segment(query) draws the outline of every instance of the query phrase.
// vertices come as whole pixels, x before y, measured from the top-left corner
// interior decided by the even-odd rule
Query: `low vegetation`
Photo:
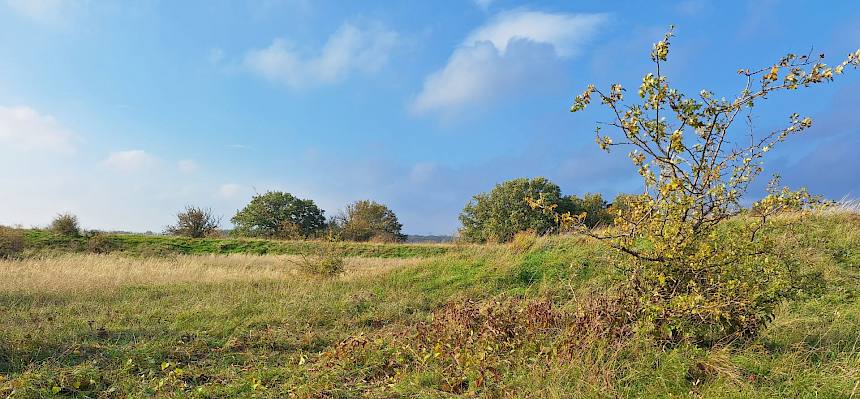
[[[29,257],[38,257],[69,253],[117,253],[140,257],[160,257],[193,254],[215,254],[294,255],[315,253],[321,245],[332,246],[341,252],[343,256],[378,257],[389,258],[429,257],[459,250],[460,246],[443,245],[430,243],[414,244],[368,243],[342,241],[334,242],[315,240],[276,240],[249,238],[204,238],[196,239],[191,237],[133,234],[91,233],[86,236],[71,237],[57,234],[47,230],[15,230],[23,239],[22,255]]]
[[[0,258],[5,259],[13,259],[18,257],[23,253],[25,245],[24,233],[21,230],[0,226]]]
[[[53,220],[49,228],[52,231],[60,235],[76,237],[80,235],[81,231],[77,216],[69,213],[64,213],[56,216]]]
[[[513,244],[501,246],[468,246],[440,255],[409,259],[345,258],[343,274],[322,279],[299,270],[297,257],[265,255],[138,257],[75,254],[0,263],[0,330],[0,395],[14,398],[61,397],[441,397],[454,395],[493,397],[798,397],[847,398],[854,394],[860,381],[860,357],[856,348],[860,322],[860,219],[854,213],[813,213],[799,223],[794,215],[778,216],[769,237],[798,269],[819,275],[795,296],[776,305],[772,320],[756,337],[704,347],[687,340],[668,347],[654,336],[637,334],[623,311],[630,304],[612,290],[626,280],[625,268],[633,261],[598,240],[569,236],[543,237],[519,235]]]
[[[185,209],[177,214],[177,221],[175,225],[169,226],[165,229],[167,234],[197,238],[209,237],[218,234],[218,230],[220,223],[220,218],[214,215],[211,210],[193,206],[187,206]]]

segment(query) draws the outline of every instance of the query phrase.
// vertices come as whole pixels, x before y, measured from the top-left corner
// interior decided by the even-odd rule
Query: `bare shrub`
[[[206,209],[193,206],[186,206],[185,209],[177,214],[177,221],[176,225],[166,227],[166,232],[171,235],[184,236],[195,238],[202,238],[215,234],[220,224],[220,218],[213,215],[211,209]]]
[[[77,216],[70,213],[64,213],[56,216],[50,226],[50,230],[58,234],[65,236],[80,236],[80,229]]]
[[[342,252],[332,244],[318,244],[312,252],[308,254],[301,254],[297,260],[288,260],[293,264],[297,265],[302,272],[312,275],[327,277],[333,277],[343,273],[345,264],[345,258]]]
[[[24,250],[25,244],[24,234],[19,230],[6,227],[0,226],[0,259],[11,259],[18,258]]]
[[[91,253],[98,254],[102,254],[109,253],[115,251],[118,247],[116,243],[111,240],[109,236],[100,232],[94,232],[87,240],[87,251]]]

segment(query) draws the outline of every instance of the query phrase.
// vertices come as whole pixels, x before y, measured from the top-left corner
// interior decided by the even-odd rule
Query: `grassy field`
[[[800,267],[821,271],[825,283],[820,292],[785,303],[759,339],[707,349],[686,345],[668,348],[615,329],[604,322],[607,289],[624,278],[617,267],[627,260],[601,244],[576,237],[524,238],[505,246],[427,246],[432,252],[414,252],[426,246],[383,246],[387,249],[358,252],[346,260],[346,273],[333,279],[310,276],[297,271],[290,255],[219,254],[217,241],[168,240],[192,247],[148,258],[143,250],[100,255],[74,253],[0,263],[0,396],[13,398],[68,397],[326,397],[578,397],[860,398],[860,218],[855,215],[819,216],[773,234],[781,249]]]
[[[195,239],[186,237],[133,234],[102,234],[99,245],[103,252],[112,252],[145,257],[184,254],[215,254],[294,255],[312,253],[322,244],[317,241],[299,241],[240,238],[213,238]],[[361,243],[357,242],[338,242],[331,244],[346,256],[394,258],[425,257],[441,255],[457,247],[430,243],[414,244]],[[91,252],[93,238],[81,236],[75,237],[59,235],[45,230],[27,230],[24,234],[29,255],[59,254],[73,252]]]

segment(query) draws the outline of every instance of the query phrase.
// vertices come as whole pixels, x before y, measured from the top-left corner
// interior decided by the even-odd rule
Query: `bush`
[[[80,236],[80,228],[78,222],[77,216],[69,213],[64,213],[56,216],[50,226],[50,230],[57,234],[65,236]]]
[[[333,219],[331,225],[337,236],[342,239],[352,241],[393,242],[400,242],[405,240],[406,236],[401,232],[402,226],[394,212],[385,205],[369,200],[361,200],[348,205],[342,213]]]
[[[94,232],[87,240],[87,248],[88,252],[96,254],[102,254],[109,253],[115,251],[118,247],[116,243],[110,239],[110,237],[102,233],[98,232]]]
[[[0,259],[11,259],[18,258],[24,250],[25,244],[25,239],[23,233],[19,230],[6,227],[0,226]]]
[[[343,273],[345,264],[345,258],[342,252],[332,244],[319,244],[315,252],[316,253],[299,255],[300,259],[292,262],[296,264],[303,273],[325,277],[333,277]]]
[[[740,222],[729,221],[743,212],[741,201],[753,181],[763,170],[763,159],[769,150],[813,125],[811,118],[791,114],[787,127],[761,134],[751,127],[741,135],[731,126],[739,114],[750,115],[757,104],[779,93],[832,81],[848,66],[860,66],[860,49],[836,67],[828,67],[819,59],[789,54],[771,66],[739,70],[746,86],[732,99],[714,95],[706,89],[689,96],[671,86],[659,67],[668,57],[672,31],[654,45],[650,56],[656,71],[644,76],[632,102],[627,99],[627,91],[617,83],[602,91],[591,85],[573,101],[571,112],[583,111],[595,96],[598,102],[609,108],[614,119],[603,126],[613,127],[619,137],[604,135],[598,126],[597,143],[605,151],[618,146],[633,147],[629,156],[644,181],[646,192],[639,196],[626,197],[614,204],[616,214],[611,231],[591,232],[583,225],[584,215],[562,215],[559,219],[633,257],[636,265],[630,270],[630,289],[641,305],[637,312],[642,329],[672,342],[688,339],[704,345],[755,335],[773,316],[776,305],[796,292],[795,282],[805,280],[774,251],[774,244],[767,241],[765,231],[772,228],[771,217],[785,210],[802,210],[811,198],[805,191],[778,190],[774,179],[765,198],[755,204]],[[532,205],[554,215],[556,210],[552,203],[535,201]]]
[[[201,238],[211,236],[216,233],[220,223],[220,218],[213,215],[211,209],[205,209],[187,205],[185,209],[177,214],[177,221],[176,225],[167,227],[166,232],[171,235],[183,236],[195,238]]]

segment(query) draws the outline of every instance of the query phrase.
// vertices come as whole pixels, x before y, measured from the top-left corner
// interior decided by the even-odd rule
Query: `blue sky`
[[[655,2],[455,0],[330,2],[304,0],[186,1],[0,0],[0,224],[46,225],[57,212],[74,212],[86,228],[160,231],[186,203],[211,208],[228,220],[254,193],[280,189],[317,202],[331,216],[350,201],[368,198],[389,204],[411,234],[448,234],[456,231],[458,213],[471,196],[509,178],[545,176],[559,184],[565,193],[600,192],[607,196],[640,190],[641,184],[622,152],[605,155],[593,144],[593,124],[606,116],[599,111],[569,114],[571,98],[589,83],[635,86],[649,69],[648,50],[671,23],[677,26],[667,74],[678,87],[696,92],[705,87],[720,95],[733,96],[742,84],[736,69],[769,65],[786,52],[824,52],[832,65],[860,46],[860,9],[855,2],[775,1],[736,2],[699,0]],[[814,117],[814,129],[772,153],[766,173],[782,173],[784,183],[835,198],[860,195],[860,112],[860,73],[847,73],[837,83],[773,98],[755,112],[755,128],[776,129],[795,111]]]

